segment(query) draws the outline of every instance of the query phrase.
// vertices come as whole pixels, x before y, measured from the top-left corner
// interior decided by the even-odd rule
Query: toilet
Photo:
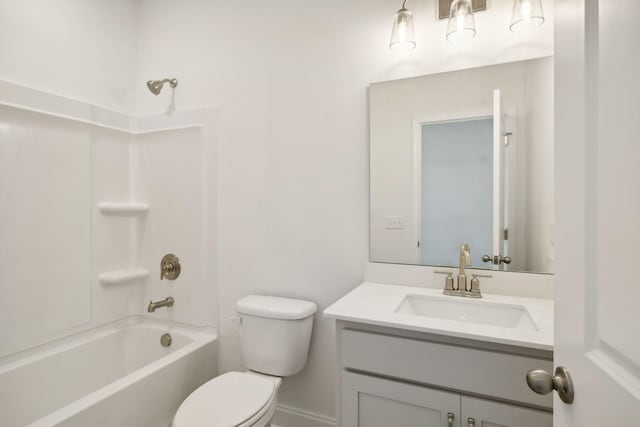
[[[229,372],[214,378],[201,386],[190,394],[180,406],[173,420],[173,427],[269,427],[274,414],[277,401],[277,394],[283,377],[295,375],[302,370],[306,363],[312,330],[313,316],[317,309],[316,303],[294,299],[257,295],[249,295],[236,302],[236,310],[238,314],[240,340],[244,361],[248,371],[244,372]]]

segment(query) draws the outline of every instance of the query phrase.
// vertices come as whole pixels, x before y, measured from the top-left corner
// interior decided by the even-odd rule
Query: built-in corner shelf
[[[98,203],[98,208],[101,213],[105,215],[122,216],[135,216],[142,215],[146,214],[149,209],[148,204],[142,203],[132,202],[124,203],[104,202]]]
[[[134,269],[130,270],[119,270],[100,274],[98,277],[99,282],[106,285],[124,283],[136,280],[147,278],[149,275],[149,271],[145,269]]]

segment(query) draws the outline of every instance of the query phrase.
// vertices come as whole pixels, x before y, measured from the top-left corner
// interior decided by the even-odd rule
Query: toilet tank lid
[[[316,312],[317,308],[316,304],[312,302],[303,300],[268,296],[258,295],[249,295],[236,302],[236,309],[239,314],[251,315],[261,317],[288,320],[292,320],[303,319],[310,316]]]

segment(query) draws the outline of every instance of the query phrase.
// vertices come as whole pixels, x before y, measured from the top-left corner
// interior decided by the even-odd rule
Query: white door
[[[640,0],[555,0],[555,107],[557,262],[556,266],[555,365],[567,367],[573,379],[576,400],[570,405],[559,400],[556,393],[554,404],[554,426],[559,427],[640,426],[640,135]]]
[[[504,256],[504,207],[505,157],[504,134],[504,114],[501,99],[501,90],[494,90],[493,121],[493,225],[492,229],[493,251],[493,256]],[[493,269],[502,269],[502,265],[493,265]]]

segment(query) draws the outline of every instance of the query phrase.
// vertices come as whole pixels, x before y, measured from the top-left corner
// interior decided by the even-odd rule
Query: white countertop
[[[442,289],[437,289],[364,282],[325,310],[324,315],[333,319],[449,336],[551,351],[553,350],[553,300],[547,299],[483,294],[481,301],[490,303],[520,305],[526,308],[538,330],[525,330],[461,321],[405,314],[395,312],[407,295],[414,295],[458,301],[462,297],[442,295]]]

